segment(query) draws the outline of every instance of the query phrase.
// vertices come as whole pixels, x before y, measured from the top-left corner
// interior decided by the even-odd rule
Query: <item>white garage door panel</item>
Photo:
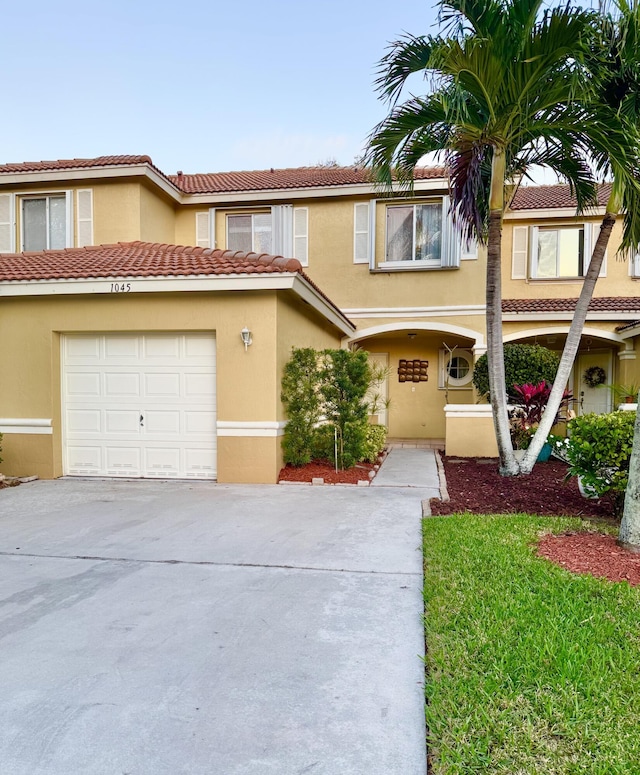
[[[63,365],[65,473],[69,475],[94,475],[122,477],[216,478],[216,442],[215,337],[210,334],[116,334],[94,335],[67,335],[63,340]]]

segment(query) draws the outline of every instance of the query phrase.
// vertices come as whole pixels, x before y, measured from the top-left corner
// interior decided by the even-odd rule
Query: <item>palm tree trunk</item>
[[[580,342],[589,306],[602,264],[611,233],[617,216],[612,212],[606,212],[601,225],[600,230],[576,306],[548,403],[538,428],[520,465],[520,474],[530,473],[550,432],[559,409]]]
[[[619,531],[618,543],[626,548],[636,551],[640,551],[640,412],[637,412],[634,427],[634,431],[628,481],[625,496],[623,514]]]
[[[486,299],[487,354],[490,399],[499,456],[499,468],[502,475],[514,475],[518,473],[518,464],[513,454],[508,417],[505,377],[502,325],[501,245],[504,202],[505,157],[501,149],[493,148],[489,222],[487,248]]]

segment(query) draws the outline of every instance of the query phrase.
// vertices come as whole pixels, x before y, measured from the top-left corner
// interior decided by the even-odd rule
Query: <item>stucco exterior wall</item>
[[[168,200],[151,191],[142,185],[140,191],[140,239],[143,241],[173,244],[180,244],[176,241],[175,216],[175,208]],[[193,245],[194,241],[182,244]]]
[[[5,434],[2,472],[15,475],[36,474],[47,479],[62,475],[62,432],[60,342],[61,335],[74,332],[121,332],[196,331],[215,332],[217,353],[217,420],[229,423],[274,423],[282,418],[279,397],[280,371],[273,365],[281,363],[286,343],[315,346],[318,341],[338,341],[337,331],[330,337],[324,327],[315,335],[316,322],[305,308],[283,303],[280,321],[277,291],[257,292],[248,291],[236,293],[167,293],[52,297],[4,298],[0,329],[0,352],[3,362],[13,365],[0,373],[3,418],[51,418],[53,434],[47,435]],[[219,438],[218,480],[224,481],[274,482],[281,463],[279,438],[255,438],[239,435]],[[253,331],[253,344],[245,351],[239,334],[245,325]],[[288,333],[278,332],[281,325],[288,326]]]
[[[141,239],[140,216],[140,184],[131,182],[110,181],[105,183],[100,183],[90,186],[83,187],[93,187],[93,203],[94,213],[93,224],[95,244],[107,244],[137,240]]]

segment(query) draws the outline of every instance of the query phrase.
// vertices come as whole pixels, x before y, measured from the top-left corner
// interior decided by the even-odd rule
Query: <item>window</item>
[[[583,277],[584,273],[584,255],[585,251],[584,226],[575,227],[549,228],[537,228],[537,247],[534,243],[533,260],[533,276],[537,278]]]
[[[470,388],[473,375],[473,357],[471,351],[455,348],[451,351],[445,350],[440,350],[440,374],[439,387],[458,388]]]
[[[386,262],[393,264],[403,262],[417,262],[440,265],[442,257],[442,227],[443,211],[442,202],[437,203],[394,206],[387,207]]]
[[[600,222],[542,226],[514,226],[512,230],[512,279],[553,280],[570,280],[584,277],[588,269],[592,249],[597,239],[600,227]],[[607,258],[606,251],[599,276],[606,276]]]
[[[272,253],[272,222],[271,213],[227,215],[227,249],[247,252]]]
[[[39,251],[47,249],[64,249],[67,245],[67,212],[66,195],[22,198],[21,203],[22,245],[24,251]]]

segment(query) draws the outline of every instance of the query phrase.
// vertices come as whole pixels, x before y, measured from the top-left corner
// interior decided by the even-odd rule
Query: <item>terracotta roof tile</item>
[[[502,304],[503,313],[567,312],[573,312],[578,298],[538,298],[536,299],[503,299]],[[640,297],[598,297],[591,300],[589,310],[593,312],[640,312]]]
[[[198,174],[169,175],[169,179],[179,188],[186,193],[216,193],[322,187],[327,187],[370,183],[371,179],[368,170],[358,167],[301,167],[296,168]],[[444,178],[444,169],[439,167],[425,167],[416,169],[415,178],[420,180]]]
[[[122,166],[141,164],[148,164],[153,166],[151,158],[145,155],[120,155],[118,156],[104,156],[87,159],[74,159],[0,164],[0,174],[29,172],[81,169],[99,167]]]
[[[301,273],[301,263],[296,259],[286,259],[281,256],[180,246],[136,241],[132,242],[48,251],[0,255],[0,281],[16,281],[132,277],[147,277],[256,274],[294,272]]]
[[[18,254],[0,254],[0,282],[39,281],[77,279],[101,279],[131,277],[147,278],[152,277],[177,277],[259,275],[294,273],[301,275],[342,319],[354,328],[353,324],[313,281],[302,270],[300,262],[294,258],[236,251],[135,241],[126,243],[120,243],[38,252],[25,252]]]
[[[546,185],[544,186],[523,186],[519,187],[510,205],[511,211],[534,209],[576,208],[576,200],[571,194],[569,185]],[[611,184],[604,184],[599,187],[598,194],[598,206],[606,206],[611,190]]]
[[[640,320],[633,320],[635,321],[628,322],[622,325],[616,327],[616,332],[622,332],[622,331],[634,328],[640,325]]]

